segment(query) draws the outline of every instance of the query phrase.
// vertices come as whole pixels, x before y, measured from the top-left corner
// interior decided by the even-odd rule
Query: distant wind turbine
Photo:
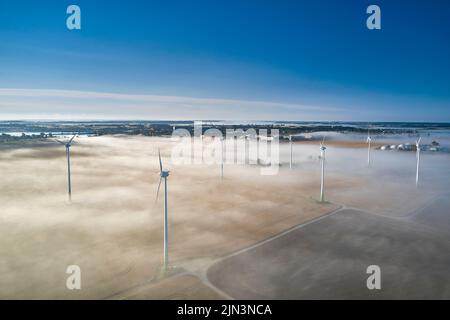
[[[421,137],[419,137],[419,138],[416,142],[416,186],[418,186],[419,176],[420,157],[420,145]]]
[[[261,164],[260,157],[260,142],[262,138],[261,137],[258,132],[257,136],[256,134],[257,151],[257,156],[256,154],[257,158],[256,160],[257,165],[260,165]]]
[[[290,149],[290,169],[292,169],[293,152],[292,139],[292,135],[289,135]]]
[[[324,136],[322,141],[320,144],[320,148],[321,166],[321,177],[320,196],[320,201],[323,202],[324,200],[324,175],[325,157],[325,152],[326,148],[324,145],[325,136]]]
[[[204,161],[204,146],[203,148],[204,135],[202,134],[200,134],[200,139],[201,155],[201,161],[202,165]]]
[[[368,128],[368,134],[366,142],[368,143],[368,152],[367,165],[370,166],[370,151],[372,138],[370,136],[370,132]]]
[[[221,156],[220,173],[221,179],[223,179],[224,173],[224,138],[222,137],[220,138],[221,144],[221,149],[220,158]]]
[[[163,178],[164,180],[164,269],[167,269],[169,263],[168,252],[168,204],[167,183],[167,179],[169,175],[169,171],[163,169],[162,161],[161,159],[160,150],[158,150],[159,159],[160,173],[160,178],[157,191],[156,198],[155,202],[156,201],[158,200],[159,192],[162,180]]]
[[[249,142],[250,136],[249,134],[245,134],[244,137],[245,141],[244,150],[245,155],[244,156],[244,164],[247,165],[249,164]]]
[[[56,139],[54,140],[61,144],[65,146],[66,150],[67,163],[68,177],[68,199],[70,203],[71,201],[71,174],[70,155],[70,149],[72,142],[77,135],[78,134],[74,134],[68,141],[63,141]]]

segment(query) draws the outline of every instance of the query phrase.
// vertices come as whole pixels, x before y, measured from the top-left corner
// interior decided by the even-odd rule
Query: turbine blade
[[[73,136],[68,142],[68,144],[70,144],[78,134],[78,133],[74,135]]]
[[[160,172],[164,171],[163,170],[161,157],[160,153],[160,149],[158,149],[159,161],[160,168]]]
[[[323,146],[325,139],[325,135],[324,135],[321,143],[320,144],[321,148]]]
[[[62,141],[57,139],[52,139],[55,141],[63,145],[65,145],[67,144]]]
[[[157,202],[159,195],[160,188],[162,180],[162,177],[160,177],[160,178],[157,190],[155,201],[155,203]]]

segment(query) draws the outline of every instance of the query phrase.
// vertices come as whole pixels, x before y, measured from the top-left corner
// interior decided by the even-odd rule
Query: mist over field
[[[325,203],[318,203],[320,175],[319,146],[314,144],[294,144],[294,168],[289,170],[289,145],[283,142],[280,147],[280,167],[277,175],[261,175],[261,166],[225,164],[224,179],[220,180],[220,165],[174,165],[170,158],[172,149],[178,142],[165,138],[119,136],[78,138],[71,149],[72,177],[72,204],[67,201],[67,167],[64,147],[50,141],[47,147],[2,150],[0,154],[0,257],[0,298],[106,298],[133,286],[148,281],[158,275],[163,258],[163,191],[155,205],[156,191],[159,179],[158,149],[160,149],[164,166],[170,170],[168,181],[169,205],[169,255],[171,264],[180,269],[188,269],[255,243],[298,224],[332,211],[342,205],[351,206],[395,217],[405,216],[409,209],[422,205],[433,196],[446,190],[450,175],[449,154],[423,154],[419,188],[415,187],[415,152],[385,152],[372,150],[372,166],[367,168],[365,148],[340,148],[329,146],[326,152]],[[82,271],[82,290],[66,290],[66,267],[74,264],[80,266]]]

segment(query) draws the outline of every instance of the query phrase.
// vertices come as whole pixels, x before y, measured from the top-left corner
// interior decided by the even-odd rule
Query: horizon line
[[[119,119],[121,118],[113,119],[76,119],[72,120],[58,119],[0,119],[0,123],[3,122],[72,122],[76,123],[87,122],[162,122],[190,122],[194,123],[200,121],[207,123],[212,122],[240,122],[240,124],[252,123],[254,122],[271,123],[275,122],[284,124],[293,123],[343,123],[361,123],[365,124],[386,123],[400,123],[423,124],[450,124],[450,121],[390,121],[376,120],[372,121],[356,120],[259,120],[255,119],[251,120],[245,120],[237,119],[231,120],[227,119]]]

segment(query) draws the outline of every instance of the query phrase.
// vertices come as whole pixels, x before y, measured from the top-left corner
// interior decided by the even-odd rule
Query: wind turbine
[[[222,137],[220,138],[221,144],[221,154],[220,152],[221,162],[220,171],[221,179],[223,179],[224,173],[224,138]]]
[[[320,149],[321,167],[321,177],[320,196],[320,201],[323,202],[324,200],[324,175],[325,157],[325,152],[326,148],[324,145],[325,136],[324,136],[322,141],[320,144]]]
[[[260,157],[259,159],[260,153],[260,147],[259,143],[260,141],[260,137],[258,133],[256,135],[257,150],[256,155],[257,159],[256,160],[256,164],[259,165],[260,163]]]
[[[74,134],[68,141],[65,142],[57,139],[54,140],[61,144],[65,146],[66,150],[67,163],[68,177],[68,199],[70,203],[71,201],[71,175],[70,156],[70,149],[72,142],[77,135],[78,134]]]
[[[205,135],[201,134],[201,155],[202,165],[204,162],[204,148],[203,146],[204,136]]]
[[[292,169],[292,165],[293,153],[292,138],[292,135],[289,135],[290,149],[290,169]]]
[[[249,163],[249,142],[250,136],[249,134],[245,134],[244,137],[245,141],[244,148],[244,165],[248,165]]]
[[[368,128],[368,134],[366,142],[368,143],[368,152],[367,165],[370,166],[370,151],[372,138],[370,136],[370,132]]]
[[[420,156],[420,145],[421,137],[418,138],[420,139],[416,140],[416,186],[418,186],[419,174]]]
[[[163,178],[164,180],[164,269],[167,270],[168,264],[169,263],[168,256],[168,205],[167,182],[167,178],[169,175],[169,171],[163,169],[161,157],[159,148],[158,150],[160,170],[160,178],[159,182],[155,201],[157,201],[162,180]]]

